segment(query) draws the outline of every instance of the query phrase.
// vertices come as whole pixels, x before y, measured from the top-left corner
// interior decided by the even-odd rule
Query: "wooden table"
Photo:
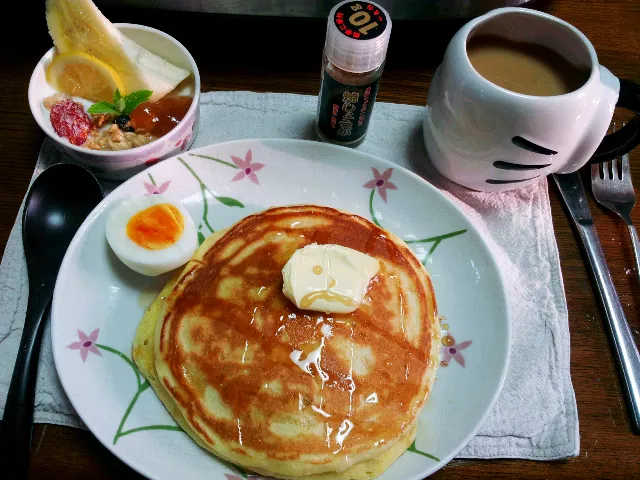
[[[522,478],[640,478],[640,437],[631,433],[617,372],[584,261],[555,187],[550,184],[552,210],[567,298],[571,333],[571,371],[579,409],[581,444],[580,457],[554,462],[515,460],[474,461],[456,460],[437,473],[433,478],[454,478],[518,476]],[[325,20],[284,20],[216,16],[123,9],[104,9],[105,14],[113,21],[140,23],[164,30],[182,41],[192,52],[200,68],[203,91],[244,90],[317,95],[321,54],[325,31]],[[44,20],[43,7],[39,7],[26,35],[5,40],[0,56],[0,210],[0,245],[3,250],[29,181],[44,136],[31,116],[27,101],[27,86],[33,66],[50,45]],[[636,0],[558,0],[535,5],[573,24],[591,39],[602,63],[618,76],[640,81],[640,2]],[[378,96],[379,101],[424,105],[430,80],[448,41],[462,21],[422,22],[395,22],[386,68]],[[78,478],[88,476],[99,479],[140,477],[110,454],[89,432],[51,425],[38,425],[35,430],[31,478]],[[591,207],[613,278],[636,339],[640,340],[640,293],[628,234],[623,224],[593,203]],[[640,186],[640,149],[631,154],[635,186]],[[634,222],[640,226],[640,206],[634,212]]]

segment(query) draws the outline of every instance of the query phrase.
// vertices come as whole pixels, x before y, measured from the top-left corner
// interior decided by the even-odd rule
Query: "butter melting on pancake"
[[[295,251],[282,269],[283,283],[282,291],[298,308],[328,313],[351,313],[360,306],[371,280],[379,270],[379,262],[374,258],[356,250],[339,245],[327,244],[320,245],[313,243]]]
[[[360,217],[326,207],[298,206],[274,208],[243,219],[214,241],[205,242],[183,272],[170,295],[154,332],[156,389],[163,387],[190,430],[204,446],[219,456],[254,471],[282,478],[372,478],[382,472],[413,441],[419,413],[430,391],[437,365],[439,334],[433,290],[427,272],[401,239]],[[380,265],[360,308],[352,313],[327,315],[323,313],[300,310],[283,295],[281,270],[294,251],[311,243],[343,245],[376,258]]]

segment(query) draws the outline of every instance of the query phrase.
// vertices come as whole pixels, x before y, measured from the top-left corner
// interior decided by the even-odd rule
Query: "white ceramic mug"
[[[588,162],[602,162],[627,152],[640,143],[640,123],[637,116],[623,128],[606,136],[616,105],[640,114],[640,86],[617,78],[599,63],[595,50],[587,38],[573,26],[551,15],[523,8],[499,8],[469,22],[458,31],[451,41],[429,88],[427,111],[424,123],[424,138],[430,159],[441,174],[453,181],[470,189],[485,191],[503,191],[523,187],[552,172],[565,173],[574,172]],[[466,48],[468,40],[477,33],[497,35],[516,41],[539,44],[550,48],[575,65],[590,70],[589,79],[578,90],[559,96],[531,96],[509,91],[488,81],[475,70],[468,58]]]

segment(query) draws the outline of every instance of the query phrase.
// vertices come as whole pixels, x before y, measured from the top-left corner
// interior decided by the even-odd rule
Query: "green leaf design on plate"
[[[459,230],[445,234],[417,240],[404,240],[408,244],[429,243],[433,243],[427,255],[430,256],[440,244],[443,240],[455,237],[463,234],[467,232],[467,229]]]
[[[416,453],[422,455],[431,459],[439,462],[440,460],[439,458],[431,454],[421,451],[416,448],[416,441],[414,440],[410,447],[409,447],[407,451]]]
[[[206,238],[205,238],[204,234],[200,231],[198,231],[197,234],[198,240],[198,244],[201,245],[203,244]]]
[[[232,163],[214,157],[203,155],[193,153],[189,153],[190,156],[192,156],[206,159],[211,160],[224,165],[235,169],[239,169],[239,167]]]
[[[151,386],[146,380],[142,379],[139,371],[132,360],[123,353],[116,349],[103,344],[96,343],[95,346],[100,349],[111,353],[123,359],[132,369],[136,378],[137,390],[130,402],[120,422],[113,439],[114,446],[120,438],[127,435],[141,431],[150,430],[182,431],[182,429],[175,425],[149,425],[124,431],[123,428],[130,414],[142,393]]]
[[[467,228],[436,236],[434,236],[422,239],[412,240],[404,240],[408,244],[433,243],[427,255],[427,258],[433,254],[442,241],[451,238],[461,235],[467,232]],[[369,207],[370,213],[373,223],[374,223],[381,228],[385,228],[381,224],[378,218],[375,210],[373,206],[373,201],[375,196],[376,188],[372,188],[369,199]]]
[[[240,467],[236,465],[234,465],[235,467],[243,478],[247,479],[248,478],[248,474],[245,470]]]
[[[145,382],[141,378],[139,371],[136,366],[131,359],[128,358],[125,354],[114,348],[101,344],[96,343],[95,346],[101,349],[109,352],[120,357],[122,359],[130,366],[136,377],[137,386],[139,387]]]
[[[134,433],[142,431],[156,430],[177,431],[182,431],[181,427],[176,426],[166,425],[149,425],[147,426],[139,427],[121,432],[118,438]]]
[[[383,228],[378,219],[375,211],[373,207],[373,200],[375,195],[376,189],[372,188],[369,200],[369,205],[370,213],[372,220],[375,224],[381,228]]]
[[[210,224],[208,220],[208,210],[209,208],[207,196],[207,192],[213,196],[206,186],[202,182],[200,185],[201,189],[201,193],[203,200],[203,221],[211,233],[214,233],[214,230]]]
[[[214,198],[224,205],[231,207],[237,207],[244,208],[244,205],[239,201],[230,197],[219,197],[214,195],[191,166],[186,161],[180,157],[176,159],[184,165],[191,174],[198,182],[200,185],[203,203],[203,222],[212,234],[214,231],[208,220],[209,205],[208,201],[207,194]]]
[[[232,207],[237,207],[244,208],[244,205],[239,201],[231,197],[215,197],[218,201],[227,206]]]

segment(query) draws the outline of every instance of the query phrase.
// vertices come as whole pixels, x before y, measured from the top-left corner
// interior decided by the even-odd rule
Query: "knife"
[[[553,176],[567,208],[572,218],[583,245],[590,266],[597,285],[598,298],[606,317],[608,330],[614,345],[617,359],[624,380],[623,385],[624,392],[629,406],[632,426],[636,434],[640,434],[640,356],[611,277],[593,221],[580,175],[576,172],[569,174],[554,174]]]

